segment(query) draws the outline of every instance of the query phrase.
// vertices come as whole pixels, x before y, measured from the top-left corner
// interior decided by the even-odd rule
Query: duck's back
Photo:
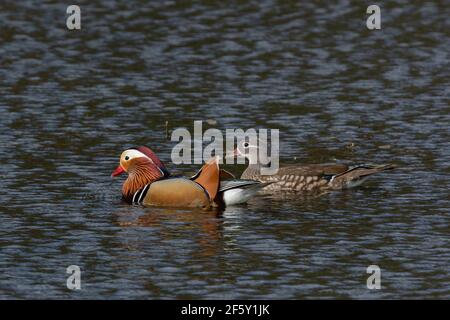
[[[348,166],[340,164],[315,164],[313,165],[293,165],[281,167],[275,175],[261,175],[259,166],[254,166],[250,165],[244,172],[241,177],[243,179],[248,179],[257,180],[263,182],[274,182],[264,189],[274,191],[278,190],[303,191],[326,188],[329,182],[329,177],[344,172],[348,170]]]

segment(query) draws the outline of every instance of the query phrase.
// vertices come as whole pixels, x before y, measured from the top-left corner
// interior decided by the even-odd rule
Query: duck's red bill
[[[112,172],[111,177],[114,177],[119,175],[123,173],[124,172],[126,171],[119,165],[116,169]]]

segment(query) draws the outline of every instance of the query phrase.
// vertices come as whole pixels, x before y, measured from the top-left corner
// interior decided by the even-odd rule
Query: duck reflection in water
[[[223,210],[219,209],[209,210],[200,209],[158,208],[131,207],[127,206],[122,208],[114,214],[120,227],[133,228],[152,228],[151,232],[157,233],[158,241],[167,241],[179,239],[181,241],[187,240],[199,242],[199,249],[198,254],[204,256],[210,256],[219,254],[222,249],[223,227]],[[125,245],[129,250],[140,250],[142,244],[138,241],[132,240]]]

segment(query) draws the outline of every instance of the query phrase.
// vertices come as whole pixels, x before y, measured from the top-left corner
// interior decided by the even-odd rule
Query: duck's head
[[[119,175],[125,172],[129,173],[130,168],[132,169],[136,164],[149,162],[155,166],[162,172],[163,176],[169,176],[170,174],[163,163],[156,155],[151,149],[145,146],[138,146],[126,150],[121,154],[120,159],[119,166],[112,172],[111,176],[114,177]]]
[[[262,142],[258,139],[244,139],[238,142],[236,147],[231,154],[227,155],[227,159],[229,157],[242,157],[247,158],[250,164],[255,164],[259,163],[259,159],[258,158],[259,154],[258,151],[261,146]],[[251,140],[256,140],[254,141]]]
[[[111,175],[113,177],[117,176],[125,172],[128,173],[128,177],[124,183],[122,189],[123,196],[127,201],[133,196],[135,192],[142,188],[146,185],[169,175],[169,173],[162,162],[159,159],[148,147],[137,147],[128,149],[122,152],[120,159],[119,166],[115,169]]]
[[[251,152],[253,151],[257,153],[258,149],[258,145],[253,144],[249,141],[246,138],[238,143],[236,148],[234,150],[233,155],[236,157],[246,157],[248,160],[251,156]]]

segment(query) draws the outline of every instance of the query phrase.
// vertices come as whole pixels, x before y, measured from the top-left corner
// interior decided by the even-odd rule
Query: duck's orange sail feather
[[[216,195],[217,195],[220,183],[220,174],[219,165],[218,160],[219,162],[219,157],[214,157],[207,161],[198,174],[194,181],[201,185],[207,192],[211,200],[215,199]]]

